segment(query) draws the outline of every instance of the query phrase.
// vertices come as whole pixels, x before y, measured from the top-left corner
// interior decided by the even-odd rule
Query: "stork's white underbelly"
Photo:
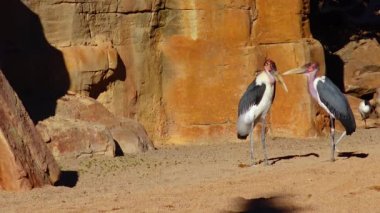
[[[242,137],[246,136],[250,133],[252,128],[252,124],[254,125],[257,123],[253,123],[256,121],[262,116],[266,115],[270,108],[272,103],[274,92],[274,80],[270,78],[266,72],[262,72],[262,73],[258,75],[255,81],[256,85],[261,86],[259,85],[265,84],[265,88],[264,93],[259,103],[250,106],[247,111],[244,112],[239,115],[237,125],[237,130],[238,136]]]
[[[245,124],[249,125],[257,119],[258,117],[266,115],[270,108],[272,103],[274,91],[274,89],[273,85],[266,84],[267,87],[261,100],[258,105],[254,105],[250,107],[248,111],[239,116],[239,120]]]

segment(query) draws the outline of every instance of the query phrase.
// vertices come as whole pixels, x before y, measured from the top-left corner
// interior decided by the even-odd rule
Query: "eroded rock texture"
[[[115,156],[115,152],[116,146],[110,131],[104,125],[78,120],[55,117],[51,117],[41,122],[38,123],[37,127],[43,137],[44,140],[47,144],[53,155],[58,158],[64,157],[69,158],[75,158],[92,156],[96,155]]]
[[[374,93],[377,88],[380,88],[380,46],[378,42],[374,39],[367,39],[365,40],[355,41],[351,42],[347,45],[338,51],[337,54],[340,56],[344,63],[344,78],[345,92],[349,93],[353,93],[360,97],[361,96],[369,94]]]
[[[318,61],[321,66],[321,74],[325,73],[324,52],[322,45],[311,37],[309,20],[310,14],[310,0],[223,0],[219,1],[199,0],[143,0],[139,1],[125,0],[75,0],[69,1],[53,0],[49,1],[29,0],[20,2],[28,13],[38,14],[39,27],[44,30],[34,37],[43,37],[42,41],[46,41],[50,50],[57,54],[56,61],[64,64],[63,69],[65,75],[55,78],[69,81],[62,87],[73,94],[92,97],[101,103],[115,116],[136,119],[143,124],[150,136],[155,140],[176,143],[209,141],[235,140],[235,130],[238,100],[248,85],[254,78],[257,71],[261,69],[265,56],[275,60],[280,73],[310,61]],[[310,98],[306,88],[306,79],[301,76],[285,77],[289,87],[289,93],[285,94],[281,88],[277,88],[275,101],[268,119],[271,136],[302,137],[313,137],[319,134],[326,124],[323,113]],[[63,94],[53,97],[54,104]],[[44,54],[37,52],[37,56],[44,59]],[[22,85],[22,81],[14,83]]]
[[[33,0],[22,2],[34,13],[38,15],[45,40],[62,54],[61,61],[65,63],[66,76],[70,83],[67,87],[69,92],[95,98],[114,114],[139,120],[153,139],[177,143],[197,141],[215,141],[235,139],[235,126],[238,100],[247,86],[254,78],[257,71],[261,69],[265,57],[269,57],[276,61],[280,71],[300,65],[311,60],[315,60],[321,63],[323,73],[324,65],[323,52],[319,43],[311,38],[308,20],[309,6],[306,0],[287,0],[279,2],[274,0],[228,0],[218,1],[190,0],[182,1],[170,0],[118,1],[114,0],[82,1],[42,1]],[[315,110],[305,88],[305,79],[301,77],[289,77],[287,80],[291,90],[286,96],[282,90],[277,90],[277,97],[269,120],[271,133],[275,136],[310,137],[317,134],[314,121]],[[289,110],[290,114],[298,112],[301,106],[303,113],[291,119],[282,112]],[[295,107],[290,103],[299,103]]]
[[[117,154],[136,153],[154,149],[154,146],[143,126],[134,120],[116,117],[101,104],[92,98],[67,95],[58,100],[55,115],[38,123],[37,128],[55,157],[64,158],[75,158],[98,155],[113,156]]]
[[[60,173],[58,166],[50,152],[47,148],[40,135],[36,130],[23,105],[0,70],[0,159],[0,189],[13,191],[26,190],[35,187],[39,187],[46,184],[53,184],[58,180]]]
[[[265,57],[270,57],[275,61],[280,72],[293,68],[311,60],[317,61],[322,64],[322,74],[324,70],[323,50],[320,44],[311,38],[308,28],[307,15],[307,5],[302,1],[222,1],[217,3],[209,1],[168,1],[171,9],[163,12],[166,18],[162,20],[165,24],[157,30],[161,33],[159,48],[162,52],[162,89],[165,114],[165,128],[163,132],[172,142],[206,139],[204,140],[230,139],[234,137],[238,100],[248,85],[254,79],[256,71],[261,69]],[[306,137],[316,136],[317,132],[314,126],[315,109],[307,92],[305,78],[297,76],[285,79],[289,85],[290,93],[285,95],[284,91],[278,88],[276,99],[269,117],[270,135],[279,136]]]

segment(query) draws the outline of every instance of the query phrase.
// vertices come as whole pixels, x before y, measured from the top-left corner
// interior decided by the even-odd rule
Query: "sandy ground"
[[[159,150],[141,154],[110,158],[102,157],[74,160],[59,160],[66,181],[55,187],[49,186],[20,193],[0,192],[0,212],[254,212],[380,212],[380,129],[357,130],[353,136],[347,137],[339,146],[340,155],[334,163],[329,161],[330,153],[328,139],[302,140],[268,139],[268,152],[271,165],[266,167],[262,164],[252,167],[245,166],[249,161],[248,143],[232,143],[189,146],[162,146]],[[261,147],[258,143],[255,151],[258,158],[262,158]]]

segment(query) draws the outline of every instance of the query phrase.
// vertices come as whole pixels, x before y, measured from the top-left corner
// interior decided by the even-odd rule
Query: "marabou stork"
[[[274,99],[275,93],[275,85],[277,80],[282,84],[286,92],[288,91],[285,83],[280,75],[278,74],[275,63],[271,59],[266,59],[264,63],[264,69],[248,87],[242,96],[239,103],[238,109],[237,132],[237,137],[240,139],[246,139],[250,133],[250,156],[252,161],[252,165],[254,165],[253,134],[253,129],[257,122],[261,119],[262,125],[261,140],[263,148],[265,160],[265,165],[268,165],[265,142],[265,130],[266,122],[265,117],[271,106]]]
[[[367,118],[369,118],[369,115],[372,113],[373,109],[373,108],[368,100],[364,100],[360,102],[358,109],[360,114],[362,118],[363,121],[364,119],[365,127],[366,128],[367,128],[366,121]]]
[[[304,74],[307,76],[309,93],[318,103],[330,116],[330,122],[331,128],[330,132],[331,138],[331,161],[335,160],[334,154],[337,145],[342,139],[346,135],[351,135],[356,129],[356,125],[353,113],[350,107],[346,98],[342,93],[333,83],[330,79],[325,76],[317,77],[316,74],[319,69],[319,65],[316,63],[309,63],[299,68],[293,69],[283,73],[283,75],[296,74]],[[345,129],[345,130],[336,142],[334,137],[335,133],[335,119],[337,119],[341,122]]]

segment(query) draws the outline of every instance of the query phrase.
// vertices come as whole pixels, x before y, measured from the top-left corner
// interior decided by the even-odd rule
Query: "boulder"
[[[374,39],[366,39],[358,41],[353,41],[349,43],[343,48],[336,52],[340,56],[344,63],[344,84],[346,93],[352,93],[359,97],[368,94],[374,93],[376,89],[380,87],[380,44]]]
[[[70,157],[90,156],[96,154],[111,156],[115,155],[116,147],[120,147],[123,153],[135,153],[155,149],[153,144],[143,126],[136,121],[131,119],[119,118],[115,116],[110,112],[100,103],[89,97],[84,97],[68,95],[61,97],[57,102],[55,116],[38,123],[38,129],[44,137],[45,140],[55,156]]]
[[[0,189],[13,191],[26,190],[36,187],[42,186],[46,184],[54,184],[59,178],[60,170],[54,158],[39,134],[20,100],[0,70],[0,159]]]
[[[111,157],[115,156],[115,143],[111,134],[111,133],[107,127],[103,125],[74,119],[68,119],[57,117],[51,117],[41,122],[38,123],[37,128],[43,136],[44,141],[45,141],[55,157],[60,158],[77,158],[98,155],[111,156]]]
[[[149,138],[147,133],[144,127],[139,123],[134,120],[130,119],[121,119],[120,124],[110,127],[110,131],[114,140],[117,142],[121,149],[124,154],[129,154],[134,153],[143,152],[147,150],[155,149]]]
[[[73,119],[96,123],[100,123],[108,127],[111,127],[119,123],[118,119],[100,103],[92,98],[88,97],[68,95],[66,95],[57,100],[57,103],[55,112],[55,116],[58,117]]]

